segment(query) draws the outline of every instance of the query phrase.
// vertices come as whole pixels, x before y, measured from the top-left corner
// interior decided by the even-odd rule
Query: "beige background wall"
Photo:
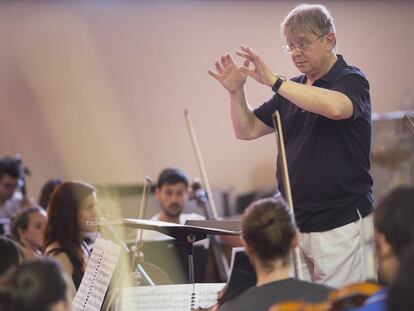
[[[237,141],[232,131],[226,91],[206,73],[224,52],[234,53],[241,43],[248,44],[259,52],[275,72],[290,76],[297,74],[288,56],[283,54],[280,48],[284,43],[279,34],[279,24],[287,12],[300,1],[154,1],[0,1],[0,155],[20,153],[34,174],[28,181],[30,191],[35,197],[45,179],[57,176],[87,180],[93,183],[127,184],[141,182],[147,174],[155,179],[159,171],[168,164],[184,168],[193,176],[199,175],[190,140],[185,125],[183,112],[185,107],[190,110],[211,182],[214,187],[231,188],[238,193],[274,184],[274,169],[275,149],[273,136],[250,142]],[[336,20],[339,49],[348,62],[363,69],[371,82],[373,110],[379,112],[399,110],[412,103],[412,81],[414,46],[412,35],[414,28],[414,1],[324,1]],[[248,97],[254,107],[272,95],[272,91],[249,80],[247,87]]]

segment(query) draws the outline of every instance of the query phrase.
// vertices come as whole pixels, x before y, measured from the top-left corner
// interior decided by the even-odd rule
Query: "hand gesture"
[[[239,69],[254,79],[258,82],[265,85],[272,87],[276,81],[276,77],[273,73],[256,52],[249,48],[245,46],[241,46],[241,50],[236,52],[236,54],[246,59],[246,61],[253,63],[254,67],[255,68],[251,69],[246,66]]]
[[[235,92],[243,87],[246,81],[247,76],[243,68],[248,68],[249,64],[249,60],[247,58],[244,63],[244,67],[237,66],[232,58],[230,54],[225,54],[227,55],[221,57],[220,62],[216,61],[215,65],[217,73],[214,72],[209,69],[208,73],[222,84],[225,89],[231,93]]]

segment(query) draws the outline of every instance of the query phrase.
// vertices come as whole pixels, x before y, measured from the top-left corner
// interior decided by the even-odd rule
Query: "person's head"
[[[14,158],[9,157],[5,157],[0,159],[0,203],[10,199],[13,195],[17,188],[20,176],[20,165],[19,161]]]
[[[414,188],[408,187],[400,186],[389,193],[377,206],[374,213],[374,239],[376,247],[376,252],[378,259],[380,273],[381,277],[386,283],[390,284],[395,276],[398,266],[399,258],[408,245],[414,245]]]
[[[71,302],[68,293],[69,288],[65,274],[56,261],[47,258],[40,260],[36,260],[24,263],[20,266],[11,274],[6,283],[0,288],[1,304],[0,310],[28,311],[30,310],[45,311],[67,311],[71,310]]]
[[[414,245],[410,245],[404,252],[400,258],[400,262],[398,271],[396,276],[394,280],[389,289],[387,301],[387,310],[409,311],[412,310],[414,303],[413,286],[414,288]]]
[[[22,255],[18,245],[13,241],[5,237],[0,237],[0,279],[1,280],[5,275],[9,269],[18,265],[19,265],[22,259]]]
[[[289,254],[291,248],[297,245],[297,241],[296,228],[289,209],[284,200],[281,198],[268,198],[259,200],[252,203],[245,211],[242,221],[242,237],[246,248],[246,252],[256,267],[258,263],[265,269],[270,271],[274,269],[276,262],[280,262],[283,266],[289,265]]]
[[[317,4],[301,4],[288,13],[281,25],[282,34],[287,44],[283,50],[291,55],[294,63],[298,70],[306,75],[321,71],[335,51],[336,43],[335,26],[332,18],[325,6]]]
[[[98,219],[97,204],[97,200],[95,188],[85,182],[77,181],[69,181],[61,184],[57,187],[53,193],[49,204],[48,213],[48,219],[45,233],[44,248],[57,241],[58,245],[75,258],[77,258],[81,267],[84,265],[81,245],[84,232],[96,232],[96,226],[88,226],[86,221],[92,221]]]
[[[11,225],[11,233],[14,239],[20,243],[23,246],[33,250],[37,250],[41,248],[43,244],[44,234],[47,219],[45,211],[38,207],[31,207],[27,209],[20,212],[13,217]]]
[[[188,192],[189,180],[187,174],[183,170],[176,168],[165,168],[160,174],[158,180],[156,191],[156,196],[159,201],[162,211],[168,218],[177,218],[181,214],[188,199]]]
[[[41,190],[40,195],[38,201],[39,207],[40,205],[43,209],[47,210],[51,195],[55,188],[63,182],[61,179],[49,179],[43,186]]]

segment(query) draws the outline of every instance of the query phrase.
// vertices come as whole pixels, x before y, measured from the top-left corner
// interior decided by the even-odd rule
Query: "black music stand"
[[[164,234],[181,241],[185,245],[184,249],[188,258],[189,280],[193,285],[195,281],[194,274],[193,256],[194,252],[193,246],[194,242],[205,239],[209,235],[240,235],[240,231],[234,231],[222,229],[209,228],[197,226],[184,225],[160,221],[126,218],[118,221],[108,221],[104,220],[95,222],[98,225],[121,225],[132,228],[156,231]]]

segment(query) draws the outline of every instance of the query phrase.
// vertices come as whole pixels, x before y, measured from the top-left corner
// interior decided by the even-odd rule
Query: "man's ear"
[[[300,234],[298,230],[295,230],[295,234],[292,240],[291,244],[291,248],[293,249],[299,245],[300,238]]]
[[[335,33],[331,32],[326,35],[327,40],[330,44],[331,48],[329,49],[332,50],[335,48],[336,44],[336,37]]]

